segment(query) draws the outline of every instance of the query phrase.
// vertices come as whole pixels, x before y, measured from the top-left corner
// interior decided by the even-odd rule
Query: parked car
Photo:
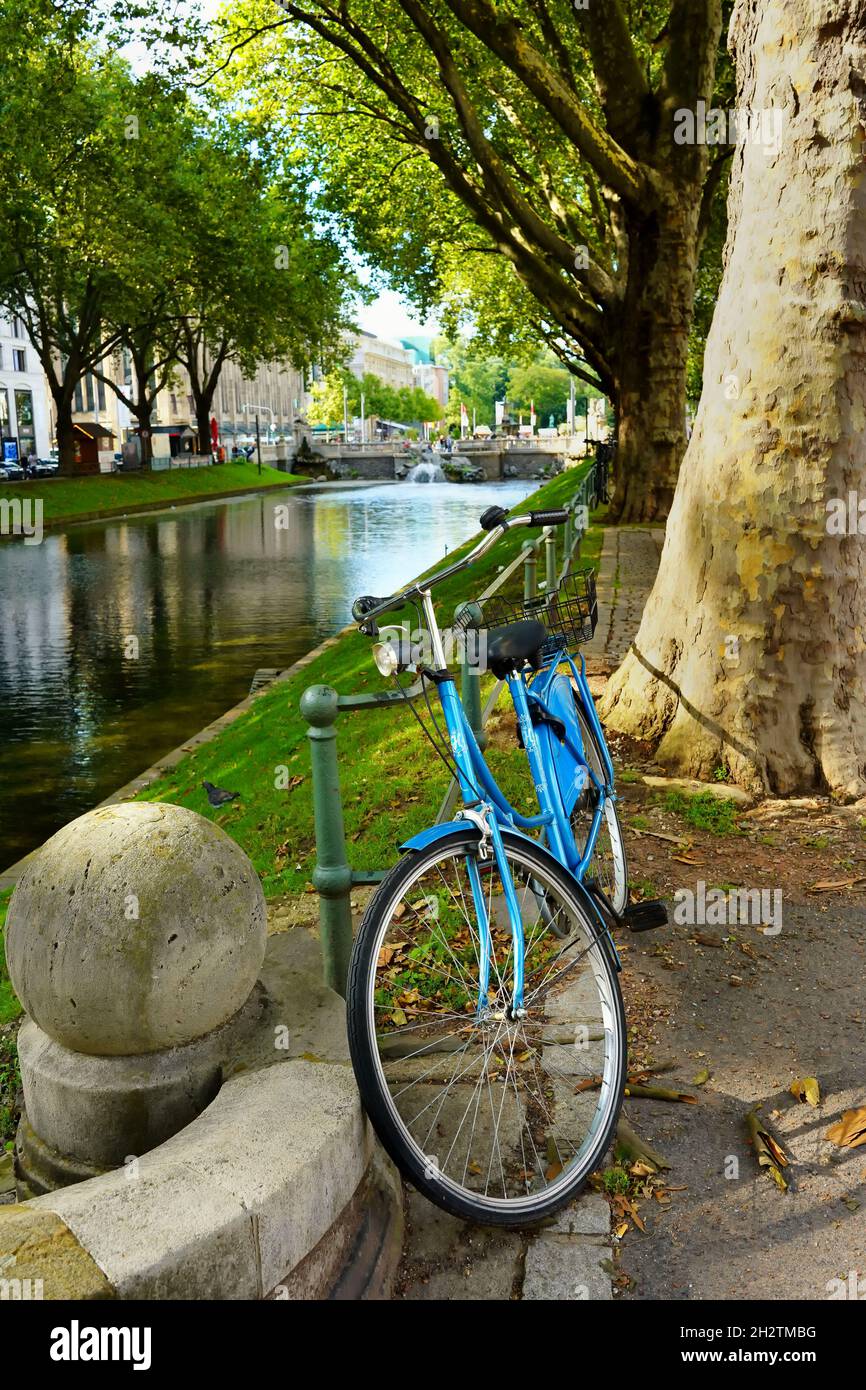
[[[11,481],[23,481],[26,476],[25,470],[19,462],[11,460],[4,460],[0,467],[0,471],[4,480]]]
[[[59,464],[50,459],[37,459],[35,463],[31,464],[27,469],[28,477],[34,478],[39,477],[48,477],[55,476],[59,470]]]

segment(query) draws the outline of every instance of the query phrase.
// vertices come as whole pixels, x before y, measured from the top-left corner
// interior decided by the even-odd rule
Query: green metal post
[[[317,861],[312,878],[320,897],[320,924],[324,979],[326,984],[345,997],[352,942],[351,894],[352,872],[347,857],[337,757],[335,723],[339,709],[337,692],[327,685],[315,685],[306,689],[300,701],[301,713],[310,726],[307,732],[310,741]]]
[[[565,524],[564,539],[564,559],[567,561],[571,553],[573,542],[573,505],[568,510],[567,520]]]
[[[557,586],[556,532],[552,531],[545,537],[546,590],[547,594],[554,592]]]
[[[469,657],[468,644],[474,640],[467,635],[466,642],[462,643],[458,657],[461,673],[461,696],[464,709],[479,746],[483,750],[487,743],[487,737],[483,729],[480,687],[480,671],[477,665],[470,662]],[[460,603],[455,610],[455,619],[459,619],[467,610],[471,610],[474,622],[478,626],[482,620],[482,610],[477,603]]]
[[[523,550],[525,554],[524,575],[524,601],[527,602],[537,597],[537,564],[536,543],[530,542],[524,545]]]

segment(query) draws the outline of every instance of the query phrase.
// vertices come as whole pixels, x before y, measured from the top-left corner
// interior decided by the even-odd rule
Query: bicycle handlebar
[[[567,509],[546,509],[511,518],[502,507],[492,507],[487,509],[480,519],[481,526],[488,533],[466,556],[427,579],[413,585],[402,593],[385,598],[364,595],[355,600],[352,607],[353,617],[364,627],[368,621],[387,611],[399,607],[473,564],[491,549],[507,530],[515,526],[547,526],[563,524],[569,519]]]

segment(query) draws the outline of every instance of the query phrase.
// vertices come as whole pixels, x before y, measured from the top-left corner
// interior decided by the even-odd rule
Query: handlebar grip
[[[564,524],[568,519],[568,513],[566,509],[560,508],[554,509],[535,511],[530,512],[529,523],[532,526],[546,526]]]
[[[357,597],[352,606],[352,615],[356,621],[360,621],[370,612],[387,602],[387,598],[381,598],[368,595]]]

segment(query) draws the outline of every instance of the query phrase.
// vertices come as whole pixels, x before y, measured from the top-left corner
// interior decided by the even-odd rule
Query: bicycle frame
[[[541,830],[552,854],[580,883],[593,854],[603,818],[605,798],[613,795],[614,772],[587,681],[582,655],[579,666],[572,656],[564,653],[534,675],[530,685],[522,673],[506,678],[539,803],[539,815],[525,816],[512,807],[491,774],[464,711],[456,683],[450,676],[438,677],[437,687],[466,813],[484,811],[497,867],[504,891],[512,932],[514,968],[513,1014],[519,1017],[523,1011],[524,973],[523,923],[502,840],[502,829]],[[549,705],[557,680],[570,681],[557,673],[563,664],[568,666],[585,715],[603,753],[605,780],[601,782],[587,762],[579,735],[577,741]],[[573,763],[572,792],[579,794],[590,782],[598,794],[583,854],[577,852],[559,774],[559,764],[567,758]],[[490,929],[477,859],[467,860],[467,869],[479,925],[479,972],[478,1017],[487,1010],[490,962]],[[430,590],[420,594],[438,671],[446,671],[443,647]],[[564,727],[564,738],[553,732],[556,726]]]

